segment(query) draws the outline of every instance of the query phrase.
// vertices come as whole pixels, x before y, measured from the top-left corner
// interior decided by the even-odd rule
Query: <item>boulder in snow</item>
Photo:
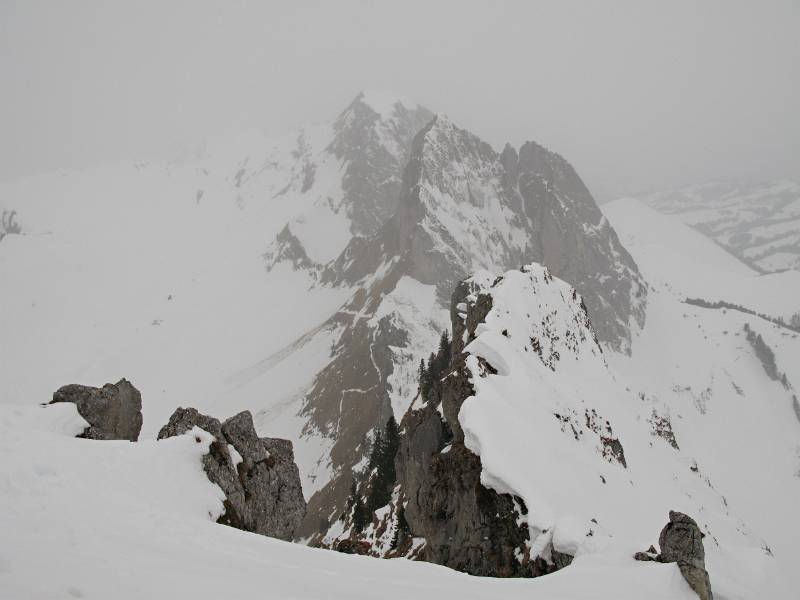
[[[72,384],[64,386],[55,392],[50,403],[71,402],[75,404],[79,414],[90,424],[79,437],[101,440],[122,440],[137,441],[142,425],[141,394],[130,382],[123,378],[115,384],[107,383],[101,388]]]
[[[705,553],[702,540],[704,536],[696,522],[691,517],[676,511],[670,511],[669,520],[659,536],[660,554],[655,555],[652,545],[648,552],[641,552],[634,555],[637,560],[653,560],[666,563],[676,562],[682,575],[701,600],[713,600],[709,576],[705,568]]]
[[[204,468],[210,481],[219,485],[225,494],[225,511],[218,521],[243,530],[290,541],[306,513],[306,504],[302,491],[298,468],[294,460],[292,444],[289,440],[257,437],[250,411],[243,411],[223,422],[200,413],[194,408],[178,408],[158,434],[158,439],[181,435],[197,426],[209,432],[216,438],[203,460]]]

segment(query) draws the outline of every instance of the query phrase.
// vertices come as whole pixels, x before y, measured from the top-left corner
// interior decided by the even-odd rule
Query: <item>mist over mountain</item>
[[[798,192],[796,184],[710,185],[598,204],[570,160],[534,140],[494,147],[454,118],[389,92],[362,91],[330,121],[274,138],[255,132],[220,138],[178,161],[123,162],[0,183],[0,330],[1,528],[13,543],[0,548],[0,593],[13,597],[163,597],[271,594],[301,597],[387,597],[680,598],[791,598],[799,583],[796,508],[800,499],[800,323],[800,277],[797,268]]]

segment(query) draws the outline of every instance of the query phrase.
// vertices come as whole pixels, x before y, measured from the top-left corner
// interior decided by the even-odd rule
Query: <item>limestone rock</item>
[[[100,440],[122,440],[137,441],[143,423],[141,410],[142,406],[140,392],[125,378],[114,384],[108,383],[101,388],[72,384],[64,386],[54,393],[51,403],[70,402],[75,404],[79,413],[90,425],[79,437]]]
[[[669,522],[662,531],[659,537],[659,544],[661,549],[660,562],[677,562],[681,572],[685,579],[702,600],[713,600],[709,577],[705,568],[704,549],[702,540],[704,536],[697,524],[692,518],[680,512],[670,511],[669,516]]]
[[[647,552],[639,552],[634,555],[635,560],[653,560],[666,563],[677,563],[682,575],[701,600],[713,600],[709,576],[705,568],[705,554],[702,540],[704,536],[696,522],[691,517],[676,511],[669,511],[669,521],[659,536],[660,554],[655,555],[655,549],[651,546]]]
[[[200,413],[194,408],[178,408],[158,434],[158,439],[180,435],[197,426],[212,434],[215,439],[203,460],[204,469],[211,482],[218,484],[225,494],[225,511],[218,521],[240,529],[290,541],[306,512],[306,504],[303,496],[298,467],[295,462],[291,442],[287,440],[257,437],[250,411],[243,411],[223,422]]]

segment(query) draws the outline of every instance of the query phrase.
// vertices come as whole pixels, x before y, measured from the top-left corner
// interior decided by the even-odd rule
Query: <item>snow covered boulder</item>
[[[287,440],[257,437],[250,411],[243,411],[223,422],[200,413],[194,408],[178,408],[158,434],[158,439],[181,435],[197,426],[213,435],[215,439],[203,459],[204,469],[210,481],[220,486],[226,497],[224,502],[225,512],[217,521],[240,529],[285,540],[291,540],[306,511],[306,504],[302,491],[298,468],[294,460],[292,443]]]
[[[72,384],[64,386],[55,392],[50,403],[69,402],[75,404],[79,413],[90,425],[78,437],[100,440],[122,440],[137,441],[143,422],[141,410],[142,405],[140,392],[128,381],[124,378],[115,384],[107,383],[101,388]]]

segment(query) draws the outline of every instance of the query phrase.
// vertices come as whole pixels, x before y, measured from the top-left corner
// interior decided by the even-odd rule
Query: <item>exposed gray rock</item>
[[[366,94],[360,93],[340,115],[333,124],[335,136],[327,150],[345,162],[342,183],[344,197],[343,204],[352,220],[352,233],[356,236],[373,235],[396,210],[402,171],[408,159],[408,154],[412,138],[433,118],[433,114],[423,106],[407,107],[400,103],[394,105],[391,116],[378,114]]]
[[[19,234],[23,232],[20,225],[16,219],[18,213],[14,210],[10,210],[4,209],[0,214],[0,242],[6,235],[15,234]]]
[[[437,116],[413,138],[401,182],[393,179],[397,196],[393,211],[377,212],[371,208],[365,223],[382,223],[368,235],[355,235],[336,259],[314,271],[323,285],[358,287],[346,304],[320,327],[328,331],[341,331],[328,364],[320,371],[302,401],[307,433],[331,437],[331,464],[337,472],[348,473],[363,460],[368,449],[365,436],[385,423],[391,413],[392,372],[400,362],[409,360],[410,326],[401,318],[373,319],[383,301],[405,277],[435,287],[438,303],[446,307],[459,281],[481,269],[509,270],[531,262],[543,263],[554,275],[574,285],[582,295],[599,338],[612,349],[629,350],[631,325],[644,325],[647,288],[640,273],[574,169],[562,157],[530,142],[517,152],[508,146],[500,155],[478,137],[453,125],[445,116]],[[349,490],[349,476],[335,478],[312,496],[301,536],[324,536],[331,516],[343,513]],[[348,139],[361,140],[350,127],[355,123],[375,121],[371,110],[356,103],[341,122]],[[442,406],[458,438],[458,427],[452,413],[460,407],[450,393]],[[608,456],[624,462],[621,446],[609,439]],[[285,255],[300,264],[304,263],[298,248],[288,248]],[[349,152],[361,147],[360,143],[342,145]],[[375,181],[363,188],[373,190]]]
[[[662,530],[659,538],[660,554],[654,555],[655,549],[651,546],[649,551],[636,553],[634,557],[638,560],[653,560],[666,563],[677,563],[682,575],[701,600],[713,600],[713,596],[709,576],[705,568],[705,557],[703,543],[704,535],[697,524],[691,517],[676,511],[669,511],[669,521]]]
[[[372,527],[364,533],[345,525],[349,538],[335,541],[332,545],[336,550],[389,557],[405,556],[438,564],[475,575],[502,577],[533,577],[549,573],[569,565],[574,557],[551,548],[551,560],[530,556],[530,533],[524,518],[528,511],[522,499],[508,494],[502,494],[481,485],[482,459],[466,447],[458,416],[462,403],[475,393],[471,372],[467,369],[464,348],[474,337],[476,329],[492,309],[492,297],[469,280],[458,285],[450,303],[453,337],[449,351],[450,362],[432,377],[424,399],[418,399],[401,420],[401,436],[395,459],[396,486],[399,496],[382,515],[397,515],[396,536],[392,550],[387,553],[370,546],[390,524],[372,516]],[[412,539],[424,539],[424,544],[412,552]],[[496,372],[489,364],[484,363],[485,374]],[[368,479],[361,487],[361,492],[372,484]],[[353,517],[346,512],[345,520]]]
[[[298,239],[291,231],[288,223],[278,234],[274,243],[264,255],[268,270],[271,270],[277,264],[283,261],[289,261],[295,270],[301,269],[314,270],[321,268],[309,258],[302,244]]]
[[[545,264],[553,275],[573,285],[583,297],[599,338],[612,348],[629,351],[631,324],[644,325],[647,289],[637,267],[573,167],[562,157],[531,141],[524,144],[518,153],[508,146],[500,155],[476,136],[453,125],[445,116],[439,115],[414,138],[405,170],[397,210],[369,240],[354,239],[323,275],[323,281],[352,284],[380,271],[380,267],[393,261],[411,277],[423,283],[437,286],[438,297],[446,304],[459,281],[487,265],[487,257],[476,253],[476,245],[470,236],[455,238],[447,223],[460,220],[460,226],[481,236],[480,249],[492,254],[490,261],[506,270],[531,262]],[[493,201],[503,208],[504,225],[489,227],[483,213]],[[511,238],[524,239],[524,243],[513,243]]]
[[[503,577],[531,577],[551,572],[557,568],[555,564],[548,565],[543,559],[530,560],[517,558],[526,554],[529,535],[527,526],[519,522],[520,512],[525,510],[520,500],[484,487],[480,481],[481,459],[460,442],[454,441],[430,454],[426,453],[432,428],[438,420],[441,428],[440,441],[447,438],[447,425],[441,422],[435,407],[429,406],[403,424],[410,429],[397,456],[398,471],[404,473],[399,482],[406,502],[405,516],[412,536],[426,539],[420,558],[474,575]],[[412,465],[401,465],[407,459],[413,459]]]
[[[64,386],[54,393],[51,403],[70,402],[75,404],[79,413],[90,425],[79,437],[101,440],[122,440],[137,441],[143,422],[141,410],[142,406],[140,393],[130,382],[123,378],[115,384],[108,383],[101,388],[72,384]]]
[[[225,494],[225,511],[218,521],[240,529],[285,540],[291,540],[306,511],[298,469],[295,463],[291,441],[257,437],[250,411],[241,412],[222,423],[216,419],[200,413],[194,408],[178,408],[158,434],[158,439],[181,435],[196,426],[213,435],[215,439],[202,461],[209,480],[220,486]]]

